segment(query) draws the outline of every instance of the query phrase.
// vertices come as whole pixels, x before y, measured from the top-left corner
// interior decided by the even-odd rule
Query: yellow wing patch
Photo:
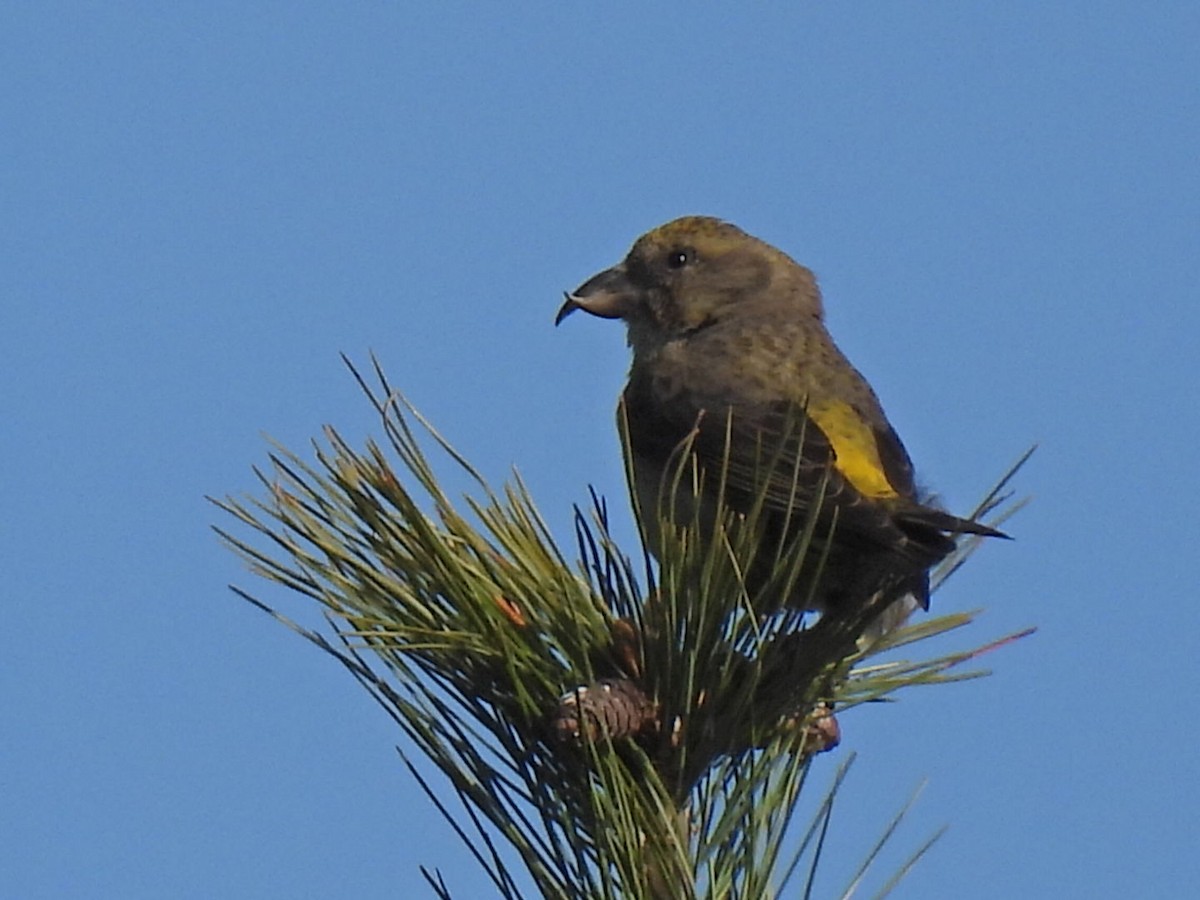
[[[829,441],[835,453],[834,467],[843,476],[863,495],[874,498],[894,498],[900,496],[888,480],[881,461],[873,428],[861,419],[850,405],[836,401],[819,407],[810,402],[807,413]]]

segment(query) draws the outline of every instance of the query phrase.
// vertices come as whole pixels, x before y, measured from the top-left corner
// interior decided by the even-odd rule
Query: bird
[[[710,529],[720,508],[758,519],[764,546],[785,549],[798,545],[808,528],[810,548],[788,595],[773,599],[777,606],[826,612],[865,604],[876,591],[889,589],[888,628],[897,626],[917,607],[929,609],[929,570],[953,551],[959,535],[1007,536],[985,524],[941,510],[918,487],[912,461],[870,385],[840,350],[826,329],[822,296],[813,273],[779,249],[716,217],[685,215],[639,236],[622,262],[591,277],[565,297],[555,319],[556,326],[578,309],[597,317],[625,321],[632,360],[619,411],[632,493],[641,510],[648,548],[661,561],[664,536],[660,522],[687,523],[695,514]],[[754,597],[769,587],[776,553],[759,553],[745,575],[747,591]],[[693,461],[702,478],[694,496],[674,476],[682,459]]]

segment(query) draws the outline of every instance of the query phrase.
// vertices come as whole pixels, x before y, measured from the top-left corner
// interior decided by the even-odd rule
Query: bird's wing
[[[893,521],[912,539],[933,544],[941,542],[934,532],[967,533],[1005,537],[1002,533],[982,524],[921,504],[918,500],[912,463],[896,432],[877,409],[866,415],[846,402],[837,401],[823,405],[811,402],[805,411],[819,433],[828,443],[833,455],[831,466],[865,498],[881,500],[889,510]]]
[[[911,461],[894,431],[885,423],[876,428],[846,403],[800,406],[780,401],[733,409],[715,403],[707,407],[693,402],[658,405],[632,383],[625,396],[630,448],[635,457],[671,478],[686,448],[694,455],[708,480],[723,479],[726,500],[732,508],[745,512],[760,502],[764,512],[787,516],[801,528],[813,499],[820,495],[822,520],[836,514],[838,541],[886,549],[928,566],[953,549],[953,543],[943,532],[984,531],[984,527],[916,503]]]
[[[838,509],[839,533],[875,534],[885,546],[901,537],[883,506],[857,488],[848,474],[838,468],[833,444],[813,417],[800,407],[780,402],[733,410],[728,406],[690,402],[657,403],[632,382],[625,394],[630,450],[634,456],[671,480],[686,448],[694,455],[709,482],[722,479],[727,503],[743,513],[759,502],[765,512],[793,516],[803,523],[805,511],[818,491],[823,493],[822,508],[826,513]],[[858,455],[842,451],[850,469],[861,479],[872,478],[880,491],[888,476],[874,469]]]

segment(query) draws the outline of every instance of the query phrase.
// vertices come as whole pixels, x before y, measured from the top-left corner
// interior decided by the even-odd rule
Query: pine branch
[[[406,765],[491,878],[502,898],[524,897],[511,865],[514,854],[541,896],[567,898],[770,897],[808,860],[810,890],[832,804],[832,792],[792,859],[783,860],[784,838],[817,751],[828,741],[827,713],[890,697],[903,688],[977,676],[957,669],[990,647],[915,663],[878,657],[968,624],[972,613],[927,618],[864,645],[863,632],[896,598],[886,588],[859,608],[816,618],[784,609],[764,616],[761,598],[747,594],[745,572],[769,553],[768,591],[789,593],[806,573],[805,558],[818,526],[814,511],[795,546],[765,547],[755,518],[720,511],[715,529],[657,523],[664,536],[657,571],[643,552],[644,583],[609,533],[607,505],[593,493],[591,509],[575,511],[576,565],[566,560],[519,479],[497,492],[392,388],[377,362],[370,382],[346,361],[381,418],[387,449],[372,441],[358,452],[330,427],[314,446],[315,464],[276,445],[268,472],[257,472],[264,495],[213,501],[257,536],[253,541],[216,529],[255,574],[320,604],[329,633],[303,627],[239,588],[233,590],[337,659],[397,722],[412,745],[444,774],[462,811],[455,812],[402,753]],[[426,442],[472,478],[479,493],[459,507],[444,493],[422,444]],[[688,468],[686,452],[674,473],[676,487],[695,489],[702,474]],[[996,511],[1022,458],[986,499],[984,512]],[[440,874],[421,870],[437,897],[451,896]],[[942,567],[947,577],[975,547],[970,544]]]

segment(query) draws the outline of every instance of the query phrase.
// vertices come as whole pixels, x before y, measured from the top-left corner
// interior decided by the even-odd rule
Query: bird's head
[[[791,304],[797,310],[821,319],[821,301],[811,272],[774,247],[730,224],[712,217],[691,216],[674,220],[641,236],[621,263],[596,275],[571,292],[557,314],[556,324],[578,308],[603,318],[622,318],[632,331],[646,329],[667,337],[690,333],[738,314],[758,301]]]

